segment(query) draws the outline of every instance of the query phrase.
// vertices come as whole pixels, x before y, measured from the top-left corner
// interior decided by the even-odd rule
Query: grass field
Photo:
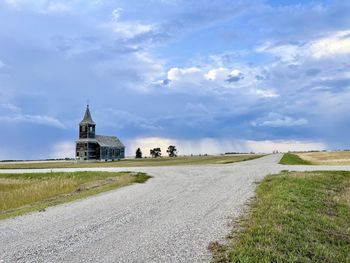
[[[125,159],[120,161],[108,162],[79,162],[77,163],[73,161],[55,162],[16,162],[0,163],[0,169],[29,169],[52,168],[67,168],[90,167],[130,167],[153,166],[183,165],[191,165],[214,164],[225,164],[254,159],[264,155],[246,154],[240,155],[231,155],[209,156],[191,156],[171,158],[167,157],[157,158],[131,159]]]
[[[332,152],[309,152],[297,153],[298,156],[304,160],[317,165],[350,165],[350,151],[336,151]]]
[[[250,212],[243,217],[230,238],[229,245],[221,245],[214,242],[209,247],[214,253],[214,262],[327,262],[336,262],[343,263],[350,262],[350,172],[335,172],[284,172],[278,175],[267,176],[257,189],[256,198],[252,201]]]
[[[143,183],[150,177],[146,174],[125,172],[120,173],[98,172],[75,172],[73,173],[38,173],[16,174],[0,174],[0,219],[18,215],[32,211],[45,209],[46,207],[74,200],[105,191],[121,187],[135,183]]]
[[[285,154],[284,154],[280,162],[280,164],[291,165],[308,165],[313,164],[309,161],[304,160],[297,155],[295,154],[287,153]]]

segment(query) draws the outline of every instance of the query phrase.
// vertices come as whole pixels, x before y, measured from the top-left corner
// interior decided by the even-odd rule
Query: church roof
[[[96,124],[92,119],[91,114],[89,109],[89,105],[88,104],[84,115],[84,116],[83,120],[79,123],[82,124],[91,124],[95,125]]]
[[[97,141],[101,147],[116,147],[120,148],[125,147],[123,144],[117,137],[113,136],[108,136],[96,135],[95,137]]]

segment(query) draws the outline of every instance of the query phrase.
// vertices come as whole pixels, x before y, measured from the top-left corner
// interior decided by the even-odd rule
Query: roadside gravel
[[[84,170],[145,172],[154,177],[144,184],[137,184],[77,201],[49,208],[45,211],[0,221],[0,262],[210,262],[211,255],[207,248],[210,241],[223,240],[232,228],[232,220],[240,215],[247,200],[253,195],[257,182],[262,180],[267,174],[277,173],[283,170],[321,170],[328,169],[350,170],[350,166],[338,167],[309,167],[283,166],[277,164],[283,155],[277,154],[245,162],[222,165],[120,168],[52,169],[54,171],[79,171]],[[34,172],[30,170],[0,170],[1,173],[16,172]],[[42,172],[52,171],[43,168]]]

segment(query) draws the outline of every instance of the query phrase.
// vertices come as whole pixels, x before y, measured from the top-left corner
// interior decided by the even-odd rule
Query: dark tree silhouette
[[[154,148],[150,150],[150,155],[154,158],[161,157],[161,149],[159,148]]]
[[[139,147],[136,151],[135,159],[136,158],[142,158],[142,152],[140,148]]]
[[[177,157],[177,151],[176,146],[170,145],[167,150],[167,152],[170,158],[171,157]]]

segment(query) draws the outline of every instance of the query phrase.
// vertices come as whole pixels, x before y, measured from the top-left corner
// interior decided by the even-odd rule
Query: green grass
[[[311,165],[312,163],[308,161],[301,159],[298,155],[289,153],[285,153],[280,162],[280,164],[291,165]]]
[[[257,187],[256,197],[252,202],[250,210],[239,222],[230,239],[229,245],[220,245],[216,243],[212,243],[210,248],[214,251],[214,262],[221,262],[304,262],[336,262],[343,263],[350,262],[350,172],[331,171],[333,172],[284,172],[278,175],[269,176]]]
[[[209,156],[191,156],[171,158],[167,157],[157,158],[131,159],[124,159],[119,161],[109,162],[79,162],[77,163],[73,161],[55,162],[38,162],[36,163],[32,162],[28,162],[0,163],[0,169],[29,169],[52,168],[71,168],[94,167],[130,167],[153,166],[187,165],[219,164],[224,164],[237,162],[255,159],[263,156],[264,155],[246,154],[242,154],[240,155],[231,155]]]
[[[6,218],[19,215],[33,211],[43,210],[47,207],[82,198],[102,192],[114,189],[135,183],[143,183],[151,177],[143,173],[119,172],[80,172],[66,173],[60,172],[58,173],[38,173],[16,174],[0,174],[0,219]]]

